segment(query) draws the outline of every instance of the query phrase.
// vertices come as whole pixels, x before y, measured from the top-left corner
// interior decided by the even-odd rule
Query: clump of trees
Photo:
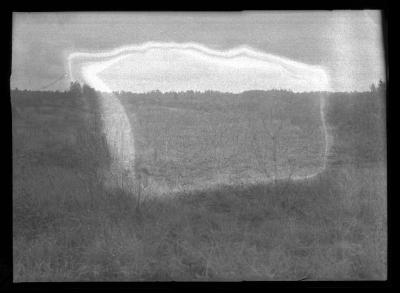
[[[71,81],[69,91],[70,94],[75,97],[78,97],[82,95],[82,87],[80,83],[76,81]]]

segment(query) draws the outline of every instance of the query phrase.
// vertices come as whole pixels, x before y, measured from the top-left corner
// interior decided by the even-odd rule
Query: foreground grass
[[[84,108],[65,98],[59,98],[58,104],[51,99],[45,110],[43,102],[28,99],[20,117],[13,116],[14,177],[13,182],[13,216],[14,282],[43,281],[127,281],[290,280],[355,280],[370,279],[381,280],[386,278],[386,166],[377,164],[365,166],[340,165],[309,181],[281,182],[275,185],[239,186],[222,186],[200,192],[189,192],[163,198],[146,197],[138,213],[134,195],[121,192],[105,190],[98,170],[107,163],[106,149],[96,135],[96,128],[91,129],[82,117],[90,114],[78,112]]]
[[[199,194],[186,194],[167,199],[149,199],[142,204],[140,216],[136,211],[136,203],[130,195],[116,192],[109,194],[99,186],[84,186],[88,181],[80,182],[76,174],[65,172],[59,182],[53,182],[56,190],[47,189],[46,182],[41,185],[48,193],[36,193],[34,197],[28,192],[20,192],[14,200],[14,281],[110,281],[199,280],[295,280],[306,278],[311,280],[330,279],[384,279],[386,275],[386,236],[385,175],[382,168],[366,168],[366,169],[334,171],[310,182],[282,183],[275,186],[258,186],[238,188],[222,187]],[[61,175],[62,170],[48,170],[49,173]],[[71,187],[82,185],[79,193]]]

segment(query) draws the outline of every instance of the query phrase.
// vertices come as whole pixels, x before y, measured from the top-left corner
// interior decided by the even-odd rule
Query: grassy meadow
[[[321,165],[324,145],[319,108],[320,94],[294,94],[278,91],[245,93],[233,97],[214,92],[169,94],[152,93],[140,95],[117,93],[129,115],[134,129],[138,164],[149,170],[153,184],[164,190],[179,185],[178,191],[164,197],[147,195],[139,204],[134,194],[104,188],[101,169],[107,168],[110,160],[99,122],[95,98],[70,92],[44,92],[12,91],[11,99],[13,115],[13,253],[15,282],[46,281],[211,281],[270,280],[382,280],[386,278],[386,247],[387,243],[386,218],[386,163],[379,155],[383,149],[373,143],[376,139],[375,127],[357,128],[357,121],[345,121],[338,113],[344,108],[328,102],[330,109],[338,109],[328,120],[336,130],[334,150],[329,167],[322,173],[308,180],[292,181],[289,177],[295,174],[309,174]],[[275,175],[282,178],[275,182],[246,184],[245,178],[271,178]],[[370,149],[356,153],[349,137],[363,137],[362,146]],[[369,117],[362,112],[364,119],[359,124],[365,125]],[[184,188],[198,184],[203,190]],[[376,128],[382,135],[383,123]],[[346,93],[340,103],[347,104]],[[357,105],[345,109],[360,109]]]

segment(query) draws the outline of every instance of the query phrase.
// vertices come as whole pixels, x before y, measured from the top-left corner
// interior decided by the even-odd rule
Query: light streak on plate
[[[111,156],[112,160],[109,172],[109,174],[105,174],[106,184],[111,187],[118,187],[126,189],[130,193],[134,187],[134,182],[135,174],[134,170],[135,150],[134,138],[129,120],[124,108],[117,98],[113,95],[106,96],[100,93],[98,97],[102,120],[103,120],[103,129]],[[82,66],[82,74],[86,83],[91,86],[100,91],[110,92],[110,90],[104,82],[98,78],[98,73],[105,69],[111,62],[103,62],[101,63],[95,63],[89,66]],[[73,79],[71,69],[69,73],[72,81]],[[70,56],[69,63],[73,60],[74,56]],[[111,60],[114,62],[117,60]]]
[[[158,89],[164,91],[197,90],[215,90],[231,92],[239,92],[252,89],[267,90],[274,88],[285,88],[297,91],[331,91],[328,74],[321,66],[309,65],[258,51],[246,46],[236,48],[224,51],[214,50],[198,43],[169,43],[149,42],[138,45],[125,46],[106,52],[74,52],[68,55],[68,67],[71,80],[78,76],[78,80],[85,82],[99,91],[110,93],[114,90],[130,90],[136,92],[143,92]],[[111,153],[114,158],[112,170],[117,173],[134,177],[134,163],[135,153],[133,133],[127,114],[117,98],[111,94],[105,96],[101,94],[99,98],[103,116],[104,130]],[[327,129],[325,114],[325,99],[321,97],[320,104],[320,112],[325,141],[323,164],[318,172],[305,176],[292,178],[298,180],[313,177],[326,168],[326,161],[332,141]],[[121,88],[116,88],[109,85],[122,82]],[[109,76],[107,70],[114,74]]]

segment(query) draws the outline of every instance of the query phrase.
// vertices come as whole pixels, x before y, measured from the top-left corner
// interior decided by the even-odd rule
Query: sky
[[[63,90],[69,88],[70,78],[83,80],[101,89],[105,87],[115,90],[147,91],[159,89],[163,91],[192,89],[197,90],[213,89],[232,92],[250,89],[289,88],[299,91],[317,90],[348,91],[359,91],[368,90],[371,84],[385,79],[385,70],[380,17],[379,11],[362,10],[358,11],[284,11],[205,13],[186,12],[152,13],[112,12],[102,13],[13,13],[12,65],[11,88],[28,89],[38,89],[63,76],[61,81],[48,88],[50,90]],[[86,52],[85,57],[79,56],[79,52]]]

